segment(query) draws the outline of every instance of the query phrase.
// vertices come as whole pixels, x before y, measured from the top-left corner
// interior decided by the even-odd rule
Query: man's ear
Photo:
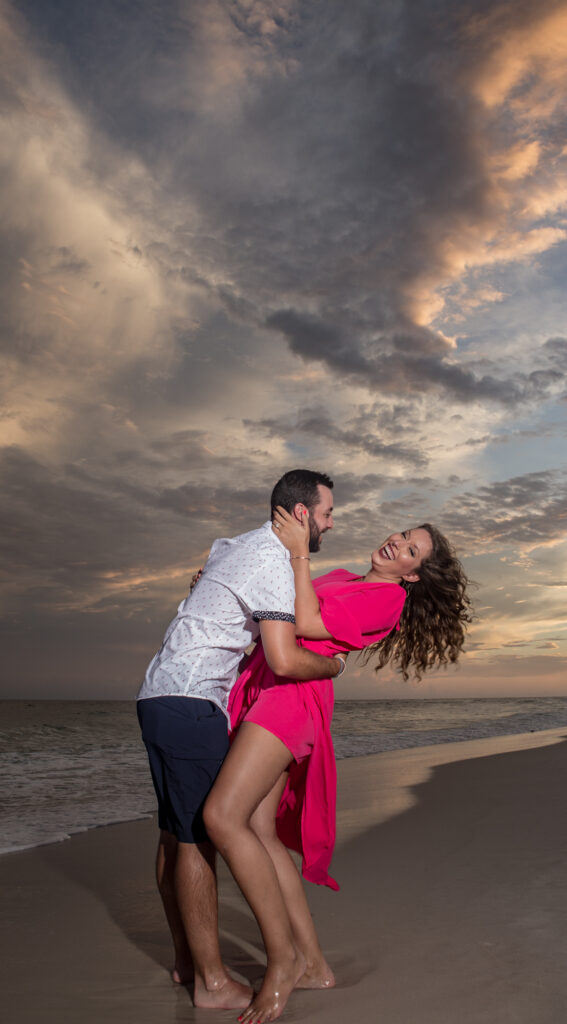
[[[306,511],[308,515],[307,507],[302,503],[297,503],[293,508],[292,514],[295,520],[301,523]]]
[[[403,576],[402,579],[407,582],[412,583],[419,581],[420,577],[418,573],[414,572],[415,573],[410,573]]]

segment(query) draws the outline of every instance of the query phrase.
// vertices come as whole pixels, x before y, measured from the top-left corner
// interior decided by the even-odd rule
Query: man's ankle
[[[230,976],[222,964],[217,968],[207,968],[204,970],[198,970],[195,967],[195,986],[205,990],[209,992],[213,992],[221,988],[230,980]]]

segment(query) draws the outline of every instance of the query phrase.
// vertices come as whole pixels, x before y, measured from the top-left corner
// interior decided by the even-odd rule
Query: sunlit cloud
[[[492,36],[492,44],[485,60],[481,63],[474,91],[488,108],[493,108],[502,104],[512,96],[517,110],[532,111],[533,120],[550,116],[561,101],[561,90],[567,80],[565,57],[567,49],[567,12],[563,6],[553,4],[530,12],[515,25],[512,7],[497,6],[485,16],[479,16],[470,23],[468,30],[471,38],[485,37],[488,31]],[[493,34],[497,27],[504,31]]]
[[[20,663],[22,637],[69,660],[60,672],[71,680],[78,650],[90,652],[90,686],[95,686],[105,645],[120,662],[119,678],[136,679],[215,536],[237,533],[263,522],[271,483],[292,465],[315,465],[336,478],[337,523],[314,567],[318,572],[344,563],[361,569],[381,531],[429,519],[448,532],[478,583],[478,617],[462,674],[484,689],[480,664],[513,686],[512,656],[523,680],[562,661],[566,562],[564,449],[567,367],[564,282],[567,271],[567,155],[563,127],[567,58],[567,14],[557,3],[476,5],[377,5],[370,0],[301,6],[296,0],[186,0],[175,7],[141,0],[132,19],[121,5],[59,5],[1,0],[2,279],[2,551],[10,666],[30,682],[33,658]]]

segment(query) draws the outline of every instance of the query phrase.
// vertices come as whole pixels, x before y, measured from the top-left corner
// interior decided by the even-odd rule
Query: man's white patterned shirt
[[[295,622],[294,611],[295,587],[289,552],[278,539],[269,521],[260,528],[233,538],[215,540],[199,582],[179,606],[177,614],[167,629],[161,648],[151,661],[137,699],[175,695],[201,698],[216,703],[227,716],[228,697],[237,677],[239,663],[245,650],[259,636],[261,620],[274,619]]]

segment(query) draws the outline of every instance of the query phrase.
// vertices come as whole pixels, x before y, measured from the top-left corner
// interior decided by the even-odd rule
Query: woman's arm
[[[274,528],[278,537],[290,552],[291,561],[295,582],[295,603],[296,635],[310,639],[328,639],[333,636],[326,628],[322,620],[318,598],[311,582],[310,569],[308,513],[304,513],[302,521],[298,521],[282,508],[278,507],[274,514]]]

